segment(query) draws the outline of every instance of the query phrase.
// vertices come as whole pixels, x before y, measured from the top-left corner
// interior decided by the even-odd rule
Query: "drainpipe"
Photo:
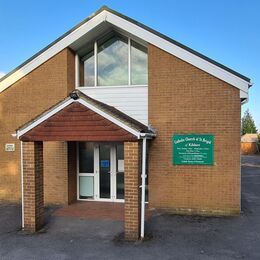
[[[144,234],[145,216],[145,189],[146,171],[146,150],[147,138],[148,137],[144,136],[142,144],[142,171],[141,178],[142,182],[141,187],[141,229],[140,231],[141,239],[144,239]]]
[[[20,144],[21,154],[21,161],[20,166],[21,164],[20,168],[21,166],[21,192],[22,208],[22,228],[24,228],[24,188],[23,173],[23,143],[21,140]]]

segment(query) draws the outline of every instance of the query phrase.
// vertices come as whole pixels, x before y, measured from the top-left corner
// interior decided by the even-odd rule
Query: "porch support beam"
[[[24,230],[28,232],[35,232],[41,228],[43,224],[44,220],[44,199],[43,176],[43,142],[23,142],[23,185],[24,223]]]
[[[139,140],[135,142],[124,142],[124,158],[125,190],[125,240],[138,240],[140,237],[140,181],[141,159],[141,144]]]

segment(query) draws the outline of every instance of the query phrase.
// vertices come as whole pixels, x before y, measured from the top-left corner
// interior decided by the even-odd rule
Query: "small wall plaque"
[[[5,151],[7,152],[11,152],[15,151],[15,144],[13,143],[9,143],[5,144]]]

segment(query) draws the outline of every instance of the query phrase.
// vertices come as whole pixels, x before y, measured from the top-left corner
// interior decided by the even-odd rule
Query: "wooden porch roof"
[[[60,102],[23,126],[17,130],[17,137],[23,141],[132,141],[140,138],[139,133],[152,133],[148,128],[148,127],[133,119],[115,108],[95,100],[85,95],[79,91],[73,91],[68,98]]]

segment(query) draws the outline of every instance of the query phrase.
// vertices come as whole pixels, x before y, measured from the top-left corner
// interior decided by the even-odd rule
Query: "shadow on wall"
[[[19,166],[16,161],[13,160],[13,161],[6,162],[4,167],[0,169],[1,173],[1,177],[0,182],[1,182],[0,187],[0,199],[11,201],[13,200],[17,200],[18,197],[19,199],[20,185],[20,179],[19,177],[20,173]],[[12,194],[12,196],[9,195]]]
[[[0,188],[0,197],[3,198],[7,197],[7,194],[9,194],[7,190],[8,189]]]
[[[6,171],[9,176],[12,175],[10,176],[14,176],[18,175],[19,172],[18,169],[19,171],[18,167],[17,162],[13,161],[9,162],[7,164],[7,169]]]

